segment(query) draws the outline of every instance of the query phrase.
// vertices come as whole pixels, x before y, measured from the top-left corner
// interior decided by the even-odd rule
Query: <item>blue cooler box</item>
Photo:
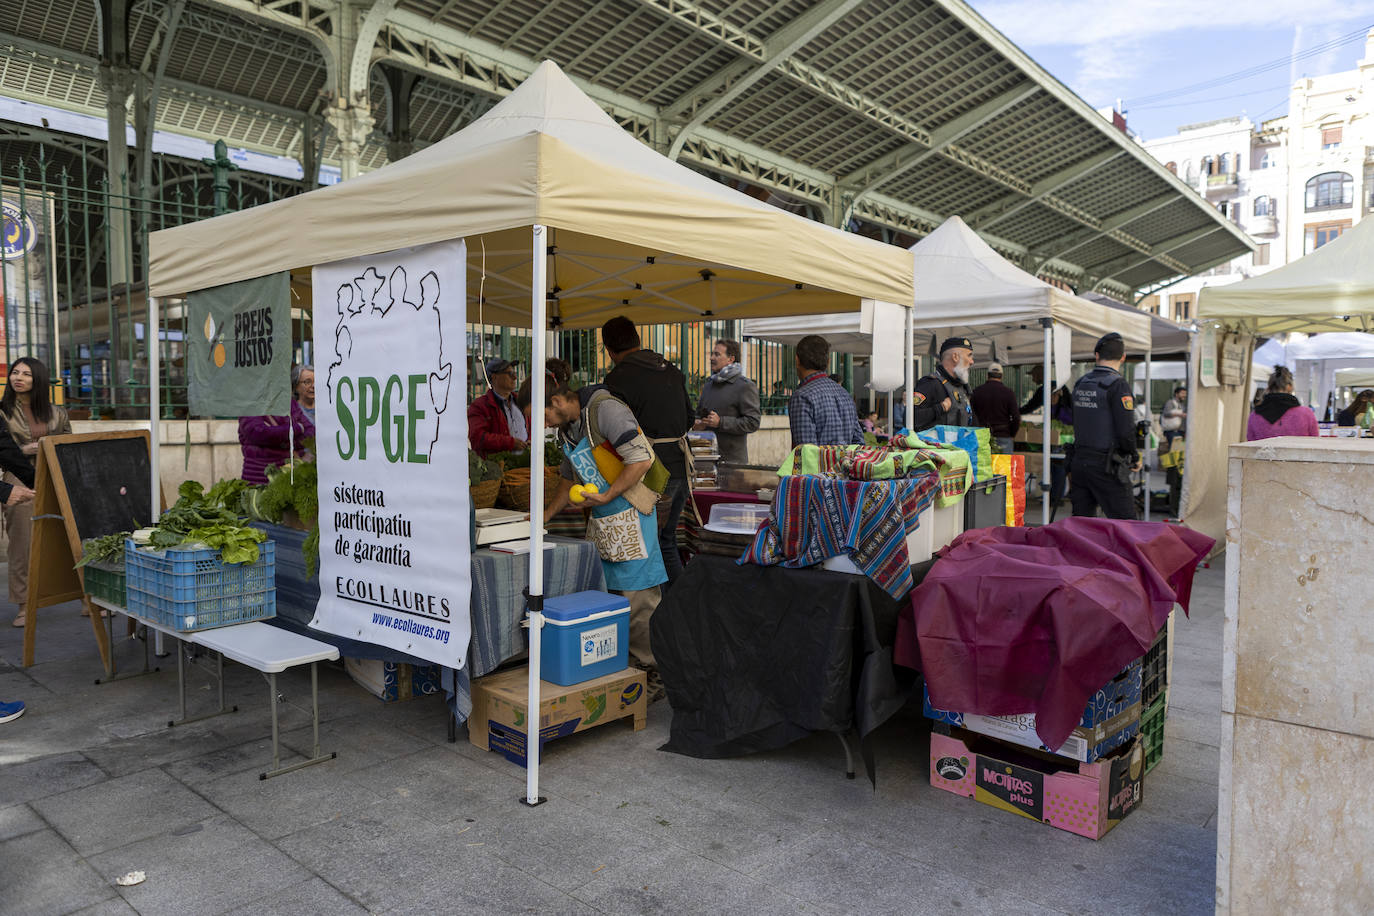
[[[570,686],[626,669],[628,665],[628,635],[630,608],[625,598],[596,591],[586,591],[547,599],[544,610],[545,624],[541,638],[541,679],[563,686]]]

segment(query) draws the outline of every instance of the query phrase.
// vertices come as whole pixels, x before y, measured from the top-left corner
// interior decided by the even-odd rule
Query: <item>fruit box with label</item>
[[[942,710],[932,706],[928,690],[924,692],[924,715],[936,721],[1018,745],[1063,756],[1081,762],[1093,762],[1131,741],[1139,733],[1141,720],[1142,662],[1136,659],[1090,698],[1079,724],[1060,748],[1053,750],[1043,745],[1035,729],[1035,717],[1033,713],[998,716],[979,715]]]
[[[951,734],[932,733],[930,746],[931,786],[1093,839],[1099,839],[1142,804],[1145,763],[1143,744],[1138,740],[1095,763],[1077,763],[1019,750],[966,731],[950,728]]]
[[[631,718],[635,731],[645,728],[647,709],[646,675],[641,669],[628,668],[571,686],[563,686],[541,681],[539,728],[541,747],[548,742],[623,718]],[[473,708],[468,721],[469,739],[474,746],[500,752],[508,759],[522,766],[527,765],[528,703],[528,667],[523,666],[474,680],[472,687]]]

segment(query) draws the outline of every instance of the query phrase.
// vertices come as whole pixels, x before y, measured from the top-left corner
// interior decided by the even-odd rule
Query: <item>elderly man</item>
[[[828,341],[817,335],[807,335],[798,342],[795,349],[794,361],[799,382],[789,401],[788,408],[792,447],[807,444],[842,446],[863,443],[863,437],[854,402],[850,394],[826,373],[830,351]]]
[[[528,447],[529,436],[523,411],[515,404],[515,395],[518,385],[518,365],[504,359],[494,358],[487,361],[485,370],[490,390],[470,403],[467,414],[471,449],[484,458],[496,453],[508,451],[521,451]]]
[[[989,365],[987,381],[972,392],[971,400],[978,422],[989,429],[993,451],[998,454],[1011,454],[1014,449],[1014,438],[1020,426],[1020,415],[1015,393],[1003,383],[1003,368],[999,363]]]
[[[761,411],[757,384],[744,376],[740,361],[741,347],[736,340],[722,339],[715,341],[710,356],[711,376],[704,382],[698,404],[696,430],[710,430],[715,432],[722,461],[739,465],[748,464],[747,437],[759,428]]]
[[[973,363],[973,346],[968,338],[959,337],[943,340],[939,350],[939,362],[934,371],[920,379],[914,387],[912,431],[918,432],[937,425],[968,426],[978,425],[971,402],[971,393],[968,385],[969,371]]]
[[[668,581],[664,588],[665,592],[683,571],[677,540],[677,529],[688,494],[686,433],[692,428],[693,412],[683,373],[658,353],[641,348],[641,340],[633,322],[622,315],[607,321],[602,328],[602,342],[614,366],[605,379],[606,388],[629,407],[642,430],[651,443],[657,457],[669,473],[663,508],[659,516],[658,540]]]

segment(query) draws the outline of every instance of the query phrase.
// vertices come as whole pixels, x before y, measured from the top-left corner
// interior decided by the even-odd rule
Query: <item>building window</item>
[[[1258,163],[1258,169],[1267,169],[1273,166],[1273,160],[1269,152],[1265,152],[1260,155]]]
[[[1229,202],[1225,201],[1220,201],[1217,205],[1218,210],[1223,217],[1227,217],[1229,214],[1228,212]]]
[[[1190,293],[1173,295],[1169,296],[1170,310],[1170,316],[1174,321],[1183,322],[1191,320],[1194,295]]]
[[[1323,150],[1338,148],[1342,141],[1343,128],[1339,126],[1335,127],[1323,128],[1321,132],[1321,146]]]
[[[1307,225],[1305,229],[1304,254],[1308,254],[1337,238],[1352,225],[1350,220],[1312,224]]]
[[[1350,174],[1342,172],[1326,172],[1313,177],[1306,184],[1305,202],[1307,211],[1337,209],[1348,206],[1353,202],[1353,180]]]
[[[1258,246],[1256,250],[1252,253],[1252,267],[1268,266],[1270,257],[1270,243],[1265,243]]]
[[[1157,293],[1145,298],[1141,304],[1141,308],[1148,313],[1159,316],[1161,303],[1160,297]]]
[[[1276,215],[1274,202],[1269,196],[1263,195],[1258,197],[1254,201],[1254,216],[1258,217],[1265,216],[1272,216]]]
[[[1219,174],[1230,174],[1232,171],[1232,156],[1228,153],[1226,154],[1222,154],[1219,161]]]
[[[1200,168],[1201,174],[1206,175],[1210,175],[1215,173],[1215,162],[1212,156],[1206,156],[1201,159]]]

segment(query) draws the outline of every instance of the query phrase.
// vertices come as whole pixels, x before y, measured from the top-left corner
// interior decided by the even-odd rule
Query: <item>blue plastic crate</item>
[[[131,540],[126,542],[126,585],[129,612],[180,631],[201,630],[276,617],[275,570],[275,544],[270,540],[261,543],[258,562],[250,564],[223,564],[218,550],[203,548],[154,551],[138,549]]]

